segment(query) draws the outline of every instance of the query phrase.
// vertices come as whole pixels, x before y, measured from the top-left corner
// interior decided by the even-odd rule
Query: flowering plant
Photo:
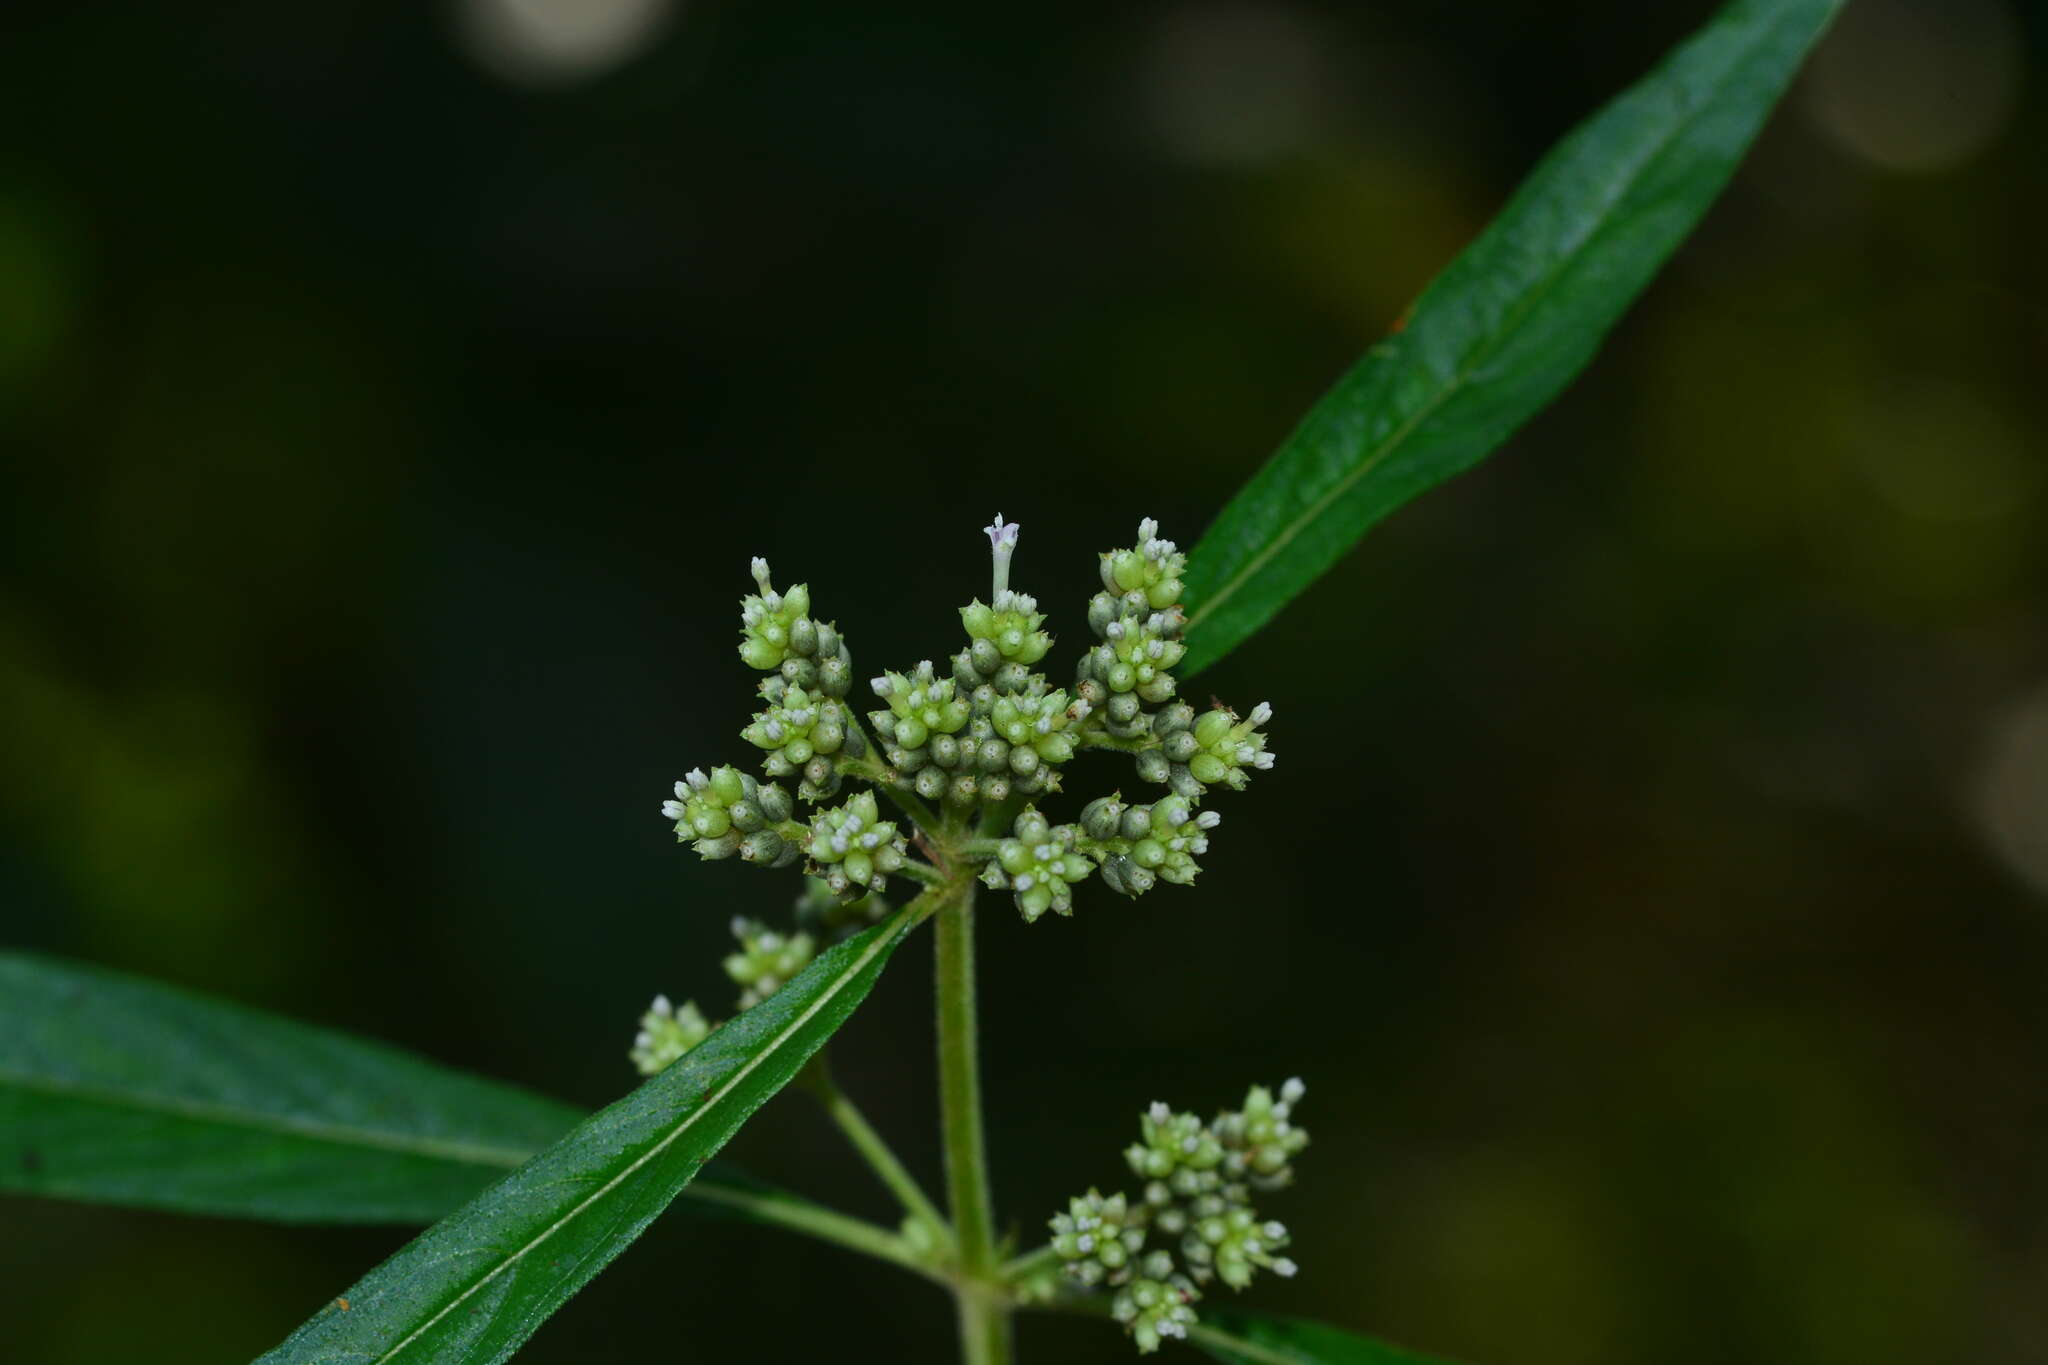
[[[1053,644],[1035,600],[1009,585],[1018,527],[996,518],[990,595],[961,609],[965,642],[947,663],[878,674],[859,704],[851,648],[801,584],[778,592],[763,561],[742,607],[741,659],[760,674],[760,709],[740,732],[760,764],[690,771],[662,812],[699,855],[807,873],[788,929],[742,917],[723,970],[740,989],[733,1016],[716,1026],[694,1002],[655,997],[628,1049],[645,1082],[595,1115],[369,1043],[78,964],[0,953],[0,1190],[295,1222],[432,1224],[319,1310],[262,1361],[500,1362],[673,1203],[783,1228],[893,1263],[943,1285],[956,1300],[962,1355],[975,1365],[1008,1363],[1016,1310],[1074,1311],[1120,1322],[1141,1353],[1181,1338],[1228,1363],[1418,1361],[1337,1328],[1237,1311],[1219,1291],[1295,1273],[1295,1236],[1263,1207],[1289,1183],[1308,1137],[1295,1119],[1305,1088],[1293,1078],[1208,1117],[1153,1102],[1125,1154],[1129,1189],[1089,1189],[1046,1217],[1047,1242],[1025,1250],[998,1239],[984,1152],[974,990],[976,898],[1004,892],[1027,923],[1078,913],[1091,896],[1138,899],[1195,882],[1219,821],[1214,799],[1266,780],[1270,707],[1195,709],[1179,684],[1244,641],[1397,506],[1486,456],[1562,389],[1712,201],[1841,0],[1734,0],[1658,69],[1560,142],[1496,219],[1305,418],[1186,556],[1150,522],[1100,561],[1101,587],[1084,609],[1090,642],[1060,687],[1039,670]],[[942,1211],[833,1080],[823,1050],[912,931],[932,924],[947,1196]],[[812,1093],[903,1206],[898,1227],[870,1224],[710,1161],[743,1122],[791,1082]],[[1091,748],[1127,762],[1129,784],[1066,790]]]

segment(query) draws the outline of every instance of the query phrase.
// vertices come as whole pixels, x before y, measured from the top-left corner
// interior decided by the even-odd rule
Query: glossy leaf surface
[[[1316,404],[1288,440],[1223,510],[1192,553],[1186,577],[1190,648],[1181,671],[1189,676],[1231,651],[1337,562],[1371,526],[1412,498],[1486,457],[1563,389],[1712,203],[1842,0],[1735,0],[1653,72],[1567,136],[1539,164],[1496,218],[1424,291],[1397,332],[1375,346]]]
[[[547,1150],[427,1231],[324,1307],[263,1362],[494,1362],[508,1357],[544,1320],[642,1232],[755,1109],[786,1084],[864,998],[914,917],[908,907],[892,920],[828,950],[766,1001],[740,1015],[671,1067],[582,1123]]]

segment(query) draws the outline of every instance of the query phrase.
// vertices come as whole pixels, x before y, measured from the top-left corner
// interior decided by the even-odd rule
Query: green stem
[[[946,874],[927,864],[914,860],[908,860],[897,870],[903,875],[929,886],[941,885],[947,881]]]
[[[919,1255],[907,1240],[892,1231],[781,1191],[740,1189],[725,1185],[693,1184],[685,1188],[685,1196],[693,1202],[723,1206],[739,1210],[755,1220],[807,1235],[902,1267],[927,1278],[950,1284],[943,1272]]]
[[[1120,738],[1099,729],[1077,735],[1077,747],[1085,749],[1108,749],[1134,754],[1160,746],[1160,741],[1150,734],[1132,738]]]
[[[959,1279],[954,1285],[965,1365],[1007,1365],[1011,1358],[1009,1303],[1000,1286],[981,1107],[977,1036],[973,927],[974,885],[966,882],[937,906],[935,932],[937,1019],[942,1126],[950,1202],[959,1249]]]
[[[858,758],[842,757],[837,765],[840,772],[869,782],[906,813],[917,826],[929,835],[936,835],[942,827],[941,819],[914,791],[900,783],[900,776],[883,761],[874,741],[861,726],[852,709],[848,707],[845,714],[849,730],[859,735],[865,755]]]
[[[1061,1258],[1052,1246],[1047,1245],[1030,1252],[1014,1257],[1003,1265],[1000,1272],[1003,1279],[1008,1284],[1015,1285],[1046,1269],[1054,1268],[1061,1264]]]
[[[941,1240],[952,1240],[950,1225],[853,1101],[837,1086],[822,1051],[806,1070],[804,1081],[829,1115],[884,1184],[896,1196],[905,1213],[928,1224]]]

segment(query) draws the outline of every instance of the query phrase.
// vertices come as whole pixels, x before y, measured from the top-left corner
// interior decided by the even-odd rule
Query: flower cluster
[[[742,990],[737,1007],[744,1010],[767,998],[810,963],[817,951],[816,941],[808,934],[801,932],[785,935],[756,921],[737,918],[732,922],[732,930],[740,949],[723,960],[724,971]]]
[[[887,875],[901,870],[907,856],[907,845],[894,823],[881,821],[875,795],[863,790],[841,806],[817,814],[810,829],[809,847],[820,876],[834,893],[843,894],[855,886],[879,891],[885,889]]]
[[[1000,841],[994,857],[983,866],[982,881],[991,888],[1012,890],[1026,922],[1034,921],[1048,909],[1062,915],[1072,914],[1071,885],[1087,877],[1094,869],[1090,861],[1076,852],[1080,831],[1073,825],[1054,827],[1035,808],[1027,807],[1016,819],[1012,837]]]
[[[1140,1139],[1125,1150],[1126,1165],[1144,1184],[1141,1199],[1091,1190],[1050,1220],[1053,1250],[1070,1278],[1082,1286],[1115,1288],[1112,1313],[1129,1328],[1141,1353],[1153,1352],[1163,1338],[1185,1336],[1203,1287],[1216,1280],[1238,1291],[1248,1286],[1260,1269],[1285,1277],[1296,1274],[1295,1262],[1281,1254],[1291,1241],[1285,1225],[1262,1217],[1251,1204],[1252,1191],[1277,1189],[1292,1180],[1291,1160],[1309,1141],[1290,1116],[1305,1092],[1300,1079],[1290,1079],[1275,1093],[1252,1086],[1242,1107],[1204,1121],[1156,1102],[1140,1119]]]
[[[844,699],[852,654],[834,624],[815,621],[807,585],[776,591],[765,560],[752,563],[759,592],[742,599],[742,659],[771,674],[758,688],[766,704],[741,735],[761,752],[766,778],[796,778],[796,799],[813,804],[833,799],[847,777],[869,782],[912,815],[931,865],[916,860],[894,824],[880,821],[872,792],[799,820],[784,789],[725,768],[691,774],[663,810],[701,854],[784,866],[798,863],[845,900],[877,890],[899,870],[927,883],[943,880],[945,866],[977,868],[984,884],[1011,892],[1025,920],[1073,911],[1072,887],[1098,868],[1108,889],[1135,898],[1161,883],[1192,884],[1219,817],[1202,806],[1215,789],[1239,790],[1274,761],[1264,729],[1272,709],[1262,703],[1243,718],[1221,706],[1202,714],[1176,697],[1186,618],[1180,603],[1187,557],[1146,518],[1132,546],[1099,555],[1101,590],[1088,603],[1086,619],[1096,641],[1079,659],[1072,689],[1056,688],[1036,669],[1053,645],[1035,599],[1009,585],[1019,528],[998,516],[987,532],[992,558],[991,592],[960,609],[968,643],[952,657],[949,677],[927,661],[906,672],[885,671],[870,681],[880,706],[866,713],[873,740]],[[1125,801],[1121,791],[1086,802],[1077,825],[1055,825],[1037,810],[1044,797],[1063,791],[1063,769],[1090,747],[1129,755],[1139,782],[1168,789],[1154,800]],[[957,836],[977,821],[986,837],[964,842]]]
[[[630,1053],[630,1059],[642,1075],[653,1075],[664,1069],[701,1043],[713,1029],[693,1001],[686,1001],[680,1008],[673,1006],[666,995],[657,995],[642,1019]]]
[[[777,785],[763,784],[729,766],[721,766],[707,776],[701,769],[693,770],[674,787],[676,798],[663,802],[663,815],[674,822],[679,841],[689,841],[702,858],[715,859],[737,855],[772,866],[786,866],[798,857],[774,827],[788,821],[794,809],[787,793]]]
[[[834,624],[814,621],[809,615],[811,601],[807,585],[796,584],[783,594],[773,589],[768,562],[758,557],[752,561],[751,572],[761,592],[743,597],[741,657],[750,667],[777,674],[788,685],[837,698],[845,697],[852,677],[852,659]]]
[[[789,932],[744,918],[733,922],[739,948],[723,961],[745,1011],[784,988],[826,944],[890,914],[883,895],[894,877],[917,882],[941,903],[966,898],[974,882],[1010,894],[1025,922],[1074,913],[1076,888],[1096,874],[1110,891],[1131,898],[1196,880],[1221,817],[1206,805],[1219,790],[1240,791],[1273,763],[1263,702],[1242,716],[1219,703],[1204,712],[1179,696],[1188,622],[1181,603],[1187,557],[1146,518],[1133,545],[1099,555],[1100,586],[1084,612],[1092,642],[1079,654],[1069,687],[1056,687],[1040,669],[1054,642],[1036,600],[1009,584],[1020,529],[999,517],[986,529],[993,563],[990,591],[959,610],[966,641],[947,660],[872,676],[873,710],[848,704],[853,656],[835,624],[814,619],[808,585],[776,591],[766,561],[752,561],[757,593],[742,598],[741,660],[759,671],[761,707],[740,735],[760,756],[760,778],[727,766],[689,772],[662,811],[701,857],[800,867],[810,879]],[[1203,1291],[1217,1282],[1241,1290],[1262,1270],[1291,1276],[1287,1229],[1256,1211],[1253,1195],[1285,1186],[1307,1137],[1290,1119],[1303,1088],[1291,1080],[1276,1093],[1254,1086],[1240,1107],[1206,1120],[1154,1104],[1125,1156],[1139,1193],[1087,1191],[1052,1218],[1052,1253],[1017,1283],[1019,1293],[1044,1293],[1060,1277],[1103,1293],[1143,1353],[1190,1332]],[[649,1074],[681,1057],[714,1027],[688,1002],[679,1010],[660,997],[644,1016],[630,1055]],[[1135,795],[1103,783],[1065,824],[1048,807],[1066,792],[1072,763],[1091,748],[1130,762]],[[951,1255],[934,1221],[912,1216],[907,1234],[920,1257]]]

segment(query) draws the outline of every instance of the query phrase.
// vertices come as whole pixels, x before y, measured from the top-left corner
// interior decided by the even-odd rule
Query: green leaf
[[[1189,676],[1234,649],[1337,561],[1372,525],[1418,494],[1481,460],[1552,399],[1588,363],[1605,335],[1708,208],[1842,0],[1735,0],[1655,71],[1566,137],[1542,160],[1494,222],[1423,291],[1402,329],[1376,346],[1318,402],[1283,446],[1227,505],[1192,553],[1186,576],[1190,646],[1181,672]]]
[[[262,1362],[494,1362],[504,1360],[553,1312],[645,1229],[753,1111],[786,1084],[863,999],[918,912],[913,903],[892,920],[830,949],[766,1001],[741,1014],[668,1069],[578,1126],[553,1146],[417,1238],[317,1313]]]
[[[432,1223],[569,1130],[587,1113],[517,1088],[442,1067],[393,1048],[107,970],[15,953],[0,953],[0,1192],[296,1223]],[[816,1209],[720,1162],[703,1171],[687,1192],[695,1212],[800,1228]]]
[[[1190,1331],[1190,1340],[1213,1358],[1228,1365],[1446,1365],[1442,1361],[1318,1323],[1298,1319],[1214,1309],[1205,1303],[1199,1310],[1200,1323]]]
[[[98,968],[9,953],[0,955],[0,1190],[179,1211],[299,1222],[430,1223],[567,1131],[583,1113],[513,1087],[444,1068],[395,1049]]]

